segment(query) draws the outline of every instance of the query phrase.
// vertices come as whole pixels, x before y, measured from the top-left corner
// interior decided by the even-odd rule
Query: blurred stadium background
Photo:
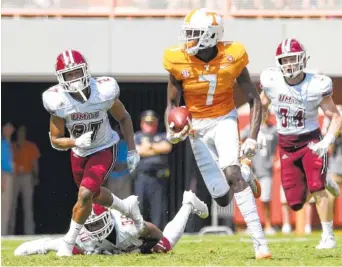
[[[54,65],[57,54],[67,48],[79,49],[87,58],[92,76],[107,75],[115,77],[119,82],[122,91],[120,97],[132,116],[135,129],[139,130],[139,115],[142,110],[153,109],[162,117],[166,103],[166,87],[167,75],[162,66],[162,57],[164,49],[177,43],[177,38],[183,16],[192,8],[208,7],[220,13],[225,18],[225,40],[236,40],[245,44],[250,58],[249,70],[257,85],[258,77],[263,68],[275,65],[274,56],[276,46],[283,38],[295,36],[305,45],[311,58],[308,64],[309,69],[327,74],[333,78],[335,87],[334,98],[338,104],[342,104],[342,53],[342,0],[174,0],[2,0],[1,20],[2,26],[2,58],[1,62],[2,88],[2,123],[11,122],[17,127],[24,124],[27,128],[28,140],[33,141],[40,149],[40,182],[34,192],[34,217],[36,234],[63,233],[68,229],[72,208],[76,200],[76,187],[71,176],[69,153],[56,151],[51,148],[48,136],[48,128],[49,116],[42,106],[41,93],[57,81],[54,75]],[[168,191],[169,196],[168,213],[171,219],[181,204],[183,190],[191,188],[204,200],[210,204],[211,200],[205,188],[195,163],[188,142],[174,146],[169,158],[171,169]],[[281,217],[279,210],[279,170],[275,170],[272,210],[274,225],[280,225]],[[232,206],[218,213],[228,217],[224,224],[233,227],[233,216],[235,225],[243,227],[243,222]],[[17,213],[16,220],[10,223],[15,226],[14,234],[23,234],[23,209],[19,206],[12,209]],[[203,223],[194,219],[189,222],[186,232],[197,232],[204,226],[211,224],[211,217]],[[342,202],[340,197],[334,222],[337,227],[342,227]],[[238,87],[235,94],[237,106],[241,106],[245,101]],[[317,214],[313,213],[313,228],[320,228]],[[246,123],[248,114],[244,113],[242,121]],[[296,222],[292,213],[292,223]]]

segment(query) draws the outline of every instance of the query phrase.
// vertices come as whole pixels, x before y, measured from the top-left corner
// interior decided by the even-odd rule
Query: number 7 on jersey
[[[209,82],[209,87],[206,100],[206,105],[211,105],[213,104],[213,100],[216,89],[217,81],[217,75],[215,74],[206,74],[204,75],[200,75],[199,77],[199,81],[201,82],[205,82],[205,81]]]

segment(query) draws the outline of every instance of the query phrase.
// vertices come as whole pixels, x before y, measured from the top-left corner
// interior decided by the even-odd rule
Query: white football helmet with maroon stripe
[[[93,204],[93,208],[91,213],[86,221],[84,225],[85,229],[86,232],[92,237],[99,241],[102,241],[108,237],[113,230],[115,225],[115,222],[111,214],[110,210],[98,204]]]
[[[56,60],[55,69],[58,81],[64,90],[70,93],[80,93],[85,100],[87,100],[83,92],[82,91],[88,87],[90,82],[90,75],[88,72],[88,65],[86,60],[84,56],[79,52],[75,50],[69,49],[59,54]],[[66,75],[70,72],[76,71],[77,70],[82,71],[82,74],[78,75],[74,78],[70,79],[66,79]]]
[[[276,64],[281,70],[284,76],[288,78],[292,79],[296,78],[299,74],[303,72],[306,66],[307,58],[305,49],[303,45],[297,40],[293,38],[289,38],[282,41],[278,46],[276,52]],[[287,57],[291,57],[294,56],[297,58],[294,62],[290,63],[283,64],[282,59]]]

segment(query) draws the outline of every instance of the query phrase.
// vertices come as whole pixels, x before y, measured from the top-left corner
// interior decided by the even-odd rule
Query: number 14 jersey
[[[111,107],[116,99],[119,97],[120,91],[119,87],[115,79],[108,77],[100,77],[95,79],[93,78],[90,79],[90,88],[91,92],[88,100],[83,103],[76,100],[69,93],[64,91],[60,84],[50,88],[43,93],[43,104],[45,108],[50,114],[64,119],[67,128],[71,137],[75,139],[87,132],[93,131],[91,146],[87,148],[82,148],[76,147],[72,148],[73,152],[79,156],[84,157],[114,145],[119,141],[119,135],[111,128],[108,117],[107,112]]]
[[[261,73],[260,79],[261,87],[262,89],[271,101],[272,109],[276,116],[278,133],[284,135],[297,135],[311,132],[319,128],[318,113],[320,104],[324,97],[332,95],[333,91],[331,79],[325,75],[309,73],[305,73],[305,79],[300,84],[293,86],[288,85],[285,81],[281,71],[275,68],[268,68]]]

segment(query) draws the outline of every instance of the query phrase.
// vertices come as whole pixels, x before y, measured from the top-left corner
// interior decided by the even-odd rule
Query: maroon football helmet
[[[64,90],[70,93],[77,93],[77,92],[81,94],[84,99],[85,97],[82,91],[88,87],[90,82],[90,75],[88,72],[88,65],[86,60],[84,56],[79,52],[75,50],[68,49],[59,54],[56,60],[55,69],[58,81],[62,86]]]

